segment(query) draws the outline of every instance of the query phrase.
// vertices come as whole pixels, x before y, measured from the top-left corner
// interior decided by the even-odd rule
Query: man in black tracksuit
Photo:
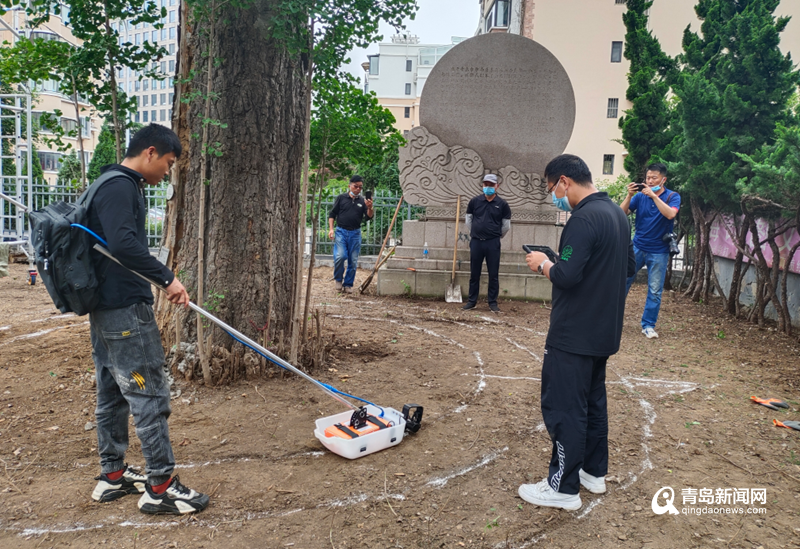
[[[501,251],[501,238],[505,236],[510,229],[511,211],[508,203],[496,194],[498,186],[497,176],[493,174],[486,174],[483,179],[483,193],[471,199],[468,205],[464,223],[470,234],[470,271],[469,298],[463,309],[468,310],[476,307],[478,298],[482,265],[486,261],[488,276],[488,303],[491,310],[496,313],[500,312],[497,302],[499,291],[499,271]]]
[[[530,268],[549,278],[553,285],[551,315],[542,373],[541,405],[544,422],[553,443],[548,477],[539,483],[522,485],[518,490],[522,499],[537,505],[573,510],[582,507],[578,493],[580,484],[593,493],[604,493],[608,461],[608,424],[605,375],[607,358],[618,351],[621,337],[626,290],[626,280],[636,267],[627,218],[606,193],[598,191],[592,183],[590,171],[581,159],[572,155],[561,155],[550,162],[545,171],[545,179],[557,207],[572,213],[563,231],[559,247],[559,261],[554,264],[543,253],[529,253],[526,260]]]

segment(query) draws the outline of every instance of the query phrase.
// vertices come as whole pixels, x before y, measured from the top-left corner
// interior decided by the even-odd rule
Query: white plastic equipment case
[[[325,429],[337,423],[348,424],[353,414],[351,410],[316,420],[315,436],[326,448],[332,452],[348,459],[355,459],[399,444],[403,438],[406,422],[401,413],[392,408],[383,408],[384,413],[383,418],[395,424],[387,429],[381,429],[353,439],[346,439],[338,437],[325,437]],[[367,410],[370,415],[380,416],[381,410],[373,405],[367,405]]]

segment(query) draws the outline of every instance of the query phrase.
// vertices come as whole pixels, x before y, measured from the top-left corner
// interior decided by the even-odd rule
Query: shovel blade
[[[446,286],[445,295],[445,299],[447,303],[462,303],[462,296],[461,289],[460,285],[451,285]]]

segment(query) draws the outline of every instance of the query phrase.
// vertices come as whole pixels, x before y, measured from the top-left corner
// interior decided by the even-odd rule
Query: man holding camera
[[[643,334],[648,338],[659,338],[655,328],[661,304],[661,298],[667,269],[671,255],[675,255],[677,247],[673,232],[675,218],[680,208],[681,198],[677,192],[666,189],[667,169],[661,162],[649,165],[646,174],[645,184],[633,183],[628,184],[628,193],[621,206],[624,213],[636,212],[635,225],[635,235],[633,241],[636,263],[635,273],[628,278],[626,292],[629,290],[639,270],[646,264],[648,276],[648,293],[641,322]]]

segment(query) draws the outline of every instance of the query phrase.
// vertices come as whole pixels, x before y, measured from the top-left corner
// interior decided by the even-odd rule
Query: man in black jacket
[[[165,360],[159,332],[152,309],[153,297],[150,284],[98,253],[92,251],[98,272],[104,274],[100,288],[100,304],[90,314],[91,337],[96,374],[97,394],[96,421],[101,470],[92,498],[97,501],[112,501],[128,494],[143,493],[137,505],[142,512],[152,514],[185,514],[202,510],[208,505],[209,497],[183,486],[177,477],[171,477],[175,464],[166,421],[171,413],[169,387],[163,369]],[[165,288],[170,302],[187,306],[190,299],[184,287],[174,274],[149,253],[145,225],[147,214],[142,189],[145,184],[157,185],[169,171],[182,149],[177,134],[165,127],[152,123],[132,136],[123,164],[103,167],[103,173],[113,171],[119,175],[102,183],[89,207],[89,227],[108,243],[108,249],[122,264],[152,279]],[[128,441],[128,415],[133,414],[146,465],[145,475],[124,462]]]
[[[627,277],[636,268],[627,218],[619,207],[593,185],[589,169],[579,157],[565,154],[553,159],[545,169],[545,178],[554,203],[561,209],[572,212],[560,239],[558,263],[553,264],[544,253],[534,252],[527,255],[529,268],[547,277],[552,283],[552,307],[542,372],[541,404],[544,422],[553,443],[548,477],[536,484],[525,484],[519,487],[519,497],[536,505],[575,510],[582,506],[579,494],[580,484],[593,493],[604,493],[608,461],[608,424],[605,373],[607,358],[619,350],[623,321]]]

